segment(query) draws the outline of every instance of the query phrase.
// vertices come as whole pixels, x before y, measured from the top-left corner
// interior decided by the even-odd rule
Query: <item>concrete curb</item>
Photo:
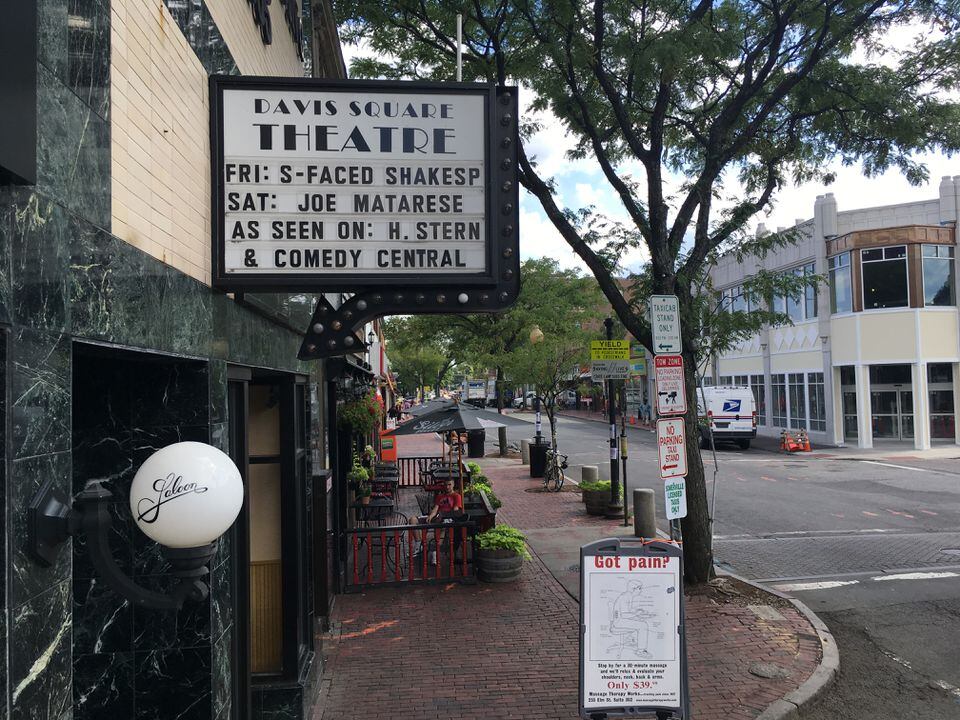
[[[839,652],[834,638],[825,624],[807,605],[797,599],[756,582],[750,580],[724,569],[716,569],[719,576],[726,575],[788,601],[809,621],[817,633],[821,646],[821,662],[808,679],[796,689],[768,706],[755,720],[787,720],[796,717],[799,708],[811,702],[825,691],[836,678],[839,671]]]

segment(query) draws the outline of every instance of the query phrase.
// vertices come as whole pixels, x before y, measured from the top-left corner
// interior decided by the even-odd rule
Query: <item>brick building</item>
[[[326,0],[21,0],[4,4],[0,31],[0,271],[0,484],[3,490],[0,638],[0,719],[172,718],[210,720],[308,717],[312,711],[318,667],[314,630],[329,607],[321,571],[324,538],[312,534],[327,491],[315,472],[324,465],[325,385],[332,383],[320,363],[300,364],[296,356],[316,298],[306,294],[226,294],[210,288],[211,187],[208,76],[212,73],[344,77],[345,69]],[[199,440],[227,451],[243,471],[248,493],[239,520],[222,540],[211,568],[209,599],[172,613],[135,606],[105,586],[78,540],[63,545],[50,568],[37,563],[25,550],[28,503],[45,480],[69,497],[99,479],[115,494],[112,552],[121,569],[142,586],[163,590],[165,569],[156,546],[134,529],[125,500],[132,474],[153,450],[179,440]],[[365,372],[362,362],[344,362],[345,372]]]

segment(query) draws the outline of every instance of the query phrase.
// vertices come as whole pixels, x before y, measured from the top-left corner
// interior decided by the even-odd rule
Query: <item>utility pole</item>
[[[608,403],[609,440],[610,452],[610,472],[611,496],[606,513],[607,518],[620,518],[623,513],[623,507],[620,496],[618,453],[618,444],[616,424],[616,399],[613,380],[606,380],[606,395]],[[613,319],[608,317],[604,321],[606,332],[606,339],[611,342],[613,338]]]

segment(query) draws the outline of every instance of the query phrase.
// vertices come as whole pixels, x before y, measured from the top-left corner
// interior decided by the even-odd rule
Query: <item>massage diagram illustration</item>
[[[676,628],[674,596],[676,588],[669,582],[670,576],[664,575],[664,583],[618,574],[596,579],[591,588],[591,614],[595,620],[592,626],[600,631],[592,633],[591,660],[672,660],[674,654],[671,630]]]

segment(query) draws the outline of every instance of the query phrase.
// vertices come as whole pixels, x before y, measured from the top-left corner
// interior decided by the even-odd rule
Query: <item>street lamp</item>
[[[538,344],[544,340],[544,334],[538,325],[534,325],[530,332],[529,339],[532,344]]]

